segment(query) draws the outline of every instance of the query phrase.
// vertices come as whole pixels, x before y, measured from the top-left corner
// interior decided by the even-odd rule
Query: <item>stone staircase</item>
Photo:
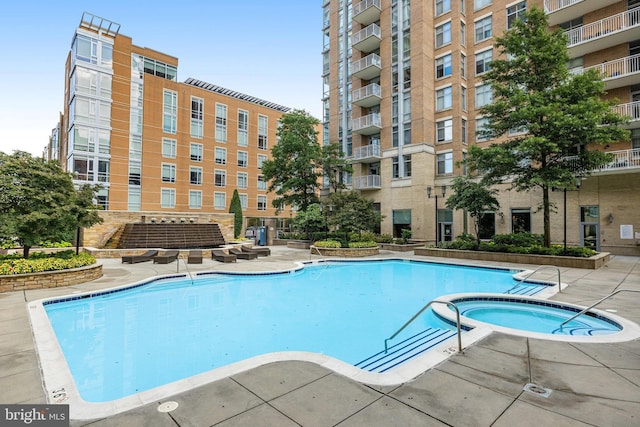
[[[203,224],[193,223],[131,223],[125,225],[117,245],[118,249],[145,248],[182,249],[199,248],[207,248],[218,247],[225,244],[224,238],[218,224],[212,223]]]

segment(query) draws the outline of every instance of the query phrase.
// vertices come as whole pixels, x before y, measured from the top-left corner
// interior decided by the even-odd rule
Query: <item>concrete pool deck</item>
[[[93,422],[72,422],[71,425],[114,426],[210,426],[288,426],[451,425],[455,426],[566,425],[640,425],[640,340],[620,343],[594,344],[556,342],[493,333],[409,382],[396,386],[371,386],[349,379],[313,363],[296,361],[270,363],[196,388],[161,401]],[[67,288],[0,293],[0,403],[46,403],[27,312],[27,302],[45,298],[133,283],[148,277],[176,272],[177,264],[121,264],[119,259],[104,259],[103,264],[104,277],[91,282]],[[617,289],[640,289],[640,257],[613,256],[608,265],[598,270],[562,269],[562,281],[570,286],[551,299],[587,306]],[[306,251],[275,246],[270,257],[226,265],[206,258],[201,265],[188,265],[190,270],[262,271],[293,268],[294,262],[321,258]],[[640,324],[640,297],[635,293],[621,293],[599,305],[600,310],[616,310],[616,314]],[[379,258],[408,258],[441,262],[446,260],[382,250]],[[522,390],[529,382],[552,391],[548,397]],[[169,400],[179,403],[178,408],[168,413],[159,412],[157,407]],[[533,277],[555,281],[556,271],[546,269]],[[448,260],[456,264],[497,265],[489,262],[462,262]],[[532,269],[530,265],[500,264],[507,267]]]

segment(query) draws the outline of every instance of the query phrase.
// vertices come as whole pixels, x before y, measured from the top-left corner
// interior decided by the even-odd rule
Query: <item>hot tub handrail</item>
[[[609,294],[602,298],[598,301],[590,306],[584,309],[570,318],[566,320],[560,324],[560,328],[561,328],[567,323],[590,310],[591,309],[598,305],[602,302],[618,293],[623,292],[640,292],[640,290],[632,289],[619,289]]]
[[[459,353],[463,353],[462,345],[461,340],[461,331],[460,312],[458,307],[453,302],[449,301],[437,300],[437,299],[429,302],[423,307],[410,319],[400,328],[391,336],[384,341],[385,349],[385,353],[389,352],[388,351],[388,342],[397,336],[401,332],[421,314],[430,306],[434,303],[440,303],[445,304],[454,308],[456,312],[457,331],[458,345],[458,349]]]
[[[561,285],[561,272],[559,268],[555,266],[548,265],[544,265],[538,267],[523,278],[515,285],[505,292],[509,295],[511,291],[520,285],[534,274],[539,271],[545,269],[554,269],[557,271],[558,275],[558,292],[562,292]]]

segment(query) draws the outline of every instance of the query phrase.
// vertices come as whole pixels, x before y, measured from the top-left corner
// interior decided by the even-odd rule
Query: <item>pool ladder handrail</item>
[[[558,275],[558,292],[562,293],[561,282],[561,272],[559,268],[555,266],[549,265],[543,265],[538,267],[523,278],[515,285],[505,292],[509,295],[511,291],[519,286],[534,274],[539,271],[545,269],[554,269],[557,271]]]
[[[566,320],[560,324],[560,329],[567,323],[588,311],[598,305],[602,302],[618,293],[626,291],[627,292],[640,292],[640,290],[632,289],[619,289],[605,296],[595,303],[584,309],[570,318]]]
[[[316,245],[311,245],[310,248],[311,249],[310,252],[309,259],[311,259],[311,256],[314,249],[316,250],[318,254],[322,257],[323,256],[321,252],[318,247],[314,246]]]
[[[449,301],[437,300],[437,299],[429,302],[423,307],[410,319],[400,328],[391,336],[384,341],[385,353],[389,352],[388,351],[388,342],[394,338],[419,316],[430,306],[435,303],[441,303],[454,308],[456,312],[457,331],[458,345],[458,352],[463,353],[461,338],[461,331],[460,312],[458,307],[453,302]]]
[[[193,279],[193,276],[189,269],[187,262],[187,260],[183,258],[182,260],[184,263],[186,271],[187,269],[187,274],[190,280],[192,287],[194,283]],[[180,257],[178,257],[177,260],[177,273],[181,272],[180,271]]]

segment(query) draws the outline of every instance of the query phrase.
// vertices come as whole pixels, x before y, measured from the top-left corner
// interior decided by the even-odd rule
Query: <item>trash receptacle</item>
[[[259,246],[264,246],[266,245],[267,237],[267,227],[265,226],[260,226],[258,230],[258,237],[257,241]]]

